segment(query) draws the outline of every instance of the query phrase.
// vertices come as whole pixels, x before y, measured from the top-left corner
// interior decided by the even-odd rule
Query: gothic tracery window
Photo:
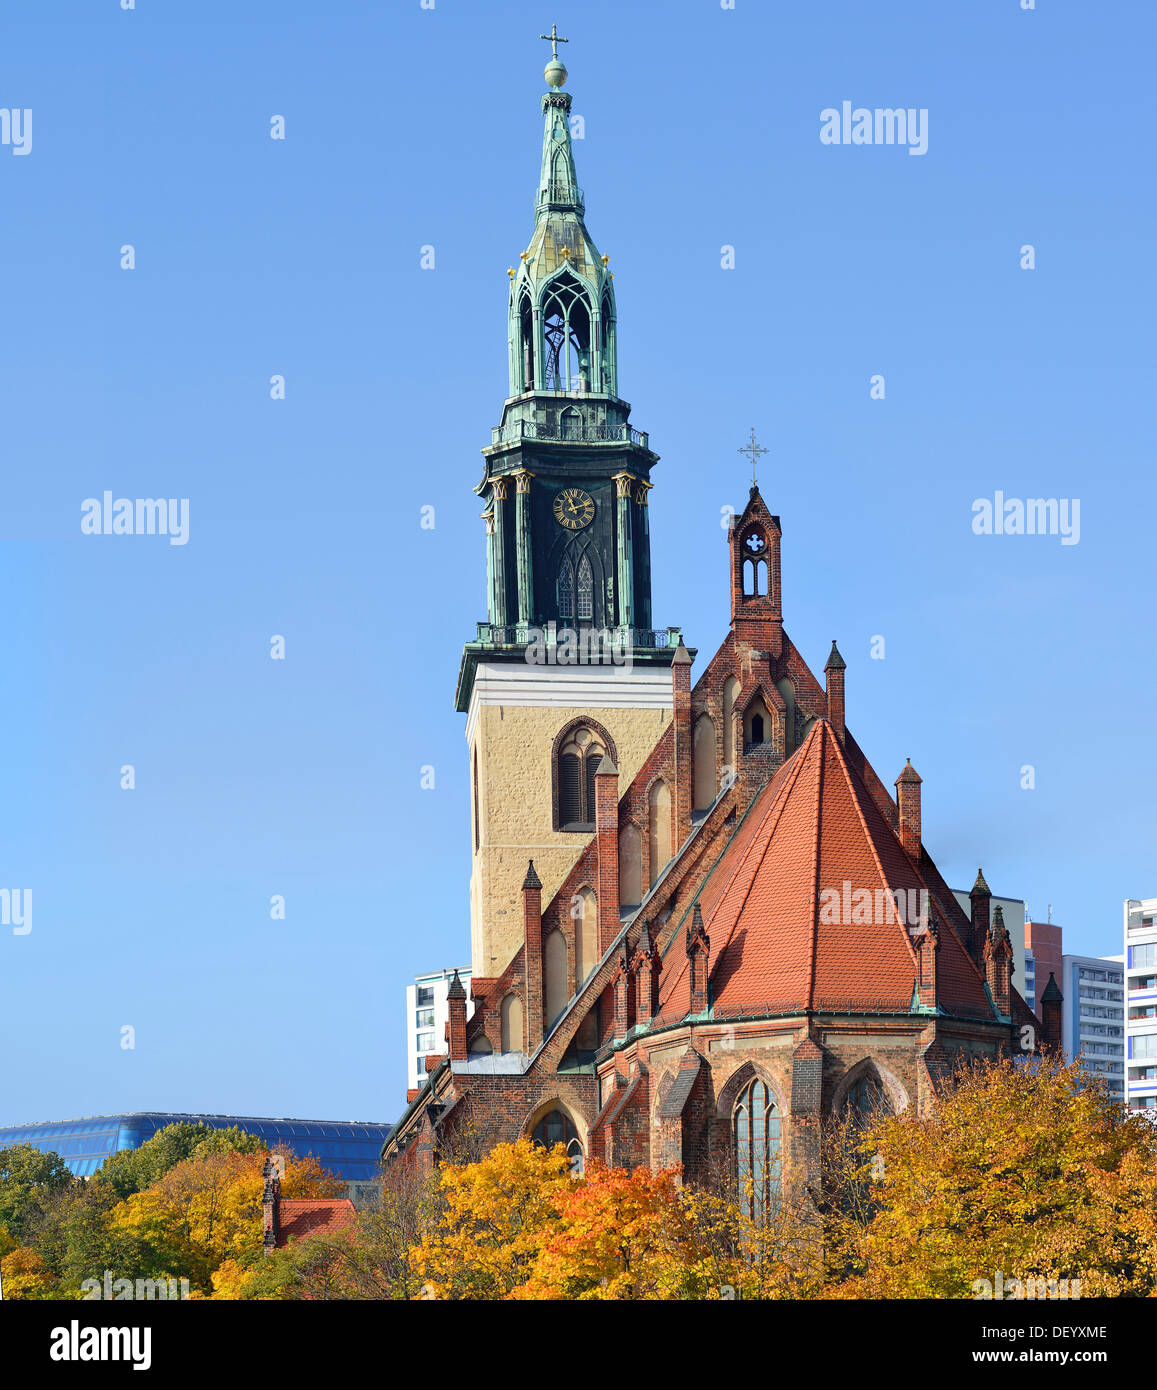
[[[607,750],[605,744],[593,730],[584,724],[571,731],[557,755],[558,829],[590,828],[595,822],[595,773]]]
[[[732,1135],[735,1177],[738,1197],[752,1219],[759,1223],[765,1221],[778,1207],[781,1173],[780,1146],[780,1114],[768,1086],[756,1077],[746,1085],[737,1098],[732,1113]]]
[[[572,275],[564,274],[554,281],[542,305],[544,360],[543,384],[546,390],[585,392],[590,390],[589,371],[591,340],[591,313],[585,293]]]

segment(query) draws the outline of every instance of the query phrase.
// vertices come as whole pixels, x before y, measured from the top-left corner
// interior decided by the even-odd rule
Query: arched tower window
[[[745,715],[744,726],[745,745],[750,747],[771,741],[772,731],[771,718],[762,699],[757,696],[749,706]]]
[[[589,556],[584,554],[579,565],[577,583],[578,597],[577,616],[579,620],[591,620],[593,616],[593,578]]]
[[[754,1221],[762,1223],[777,1209],[779,1198],[781,1174],[780,1145],[780,1114],[768,1086],[756,1077],[738,1095],[732,1113],[732,1131],[735,1178],[738,1198]]]
[[[768,540],[759,524],[752,524],[740,539],[739,552],[741,559],[742,591],[744,598],[767,597],[770,592],[768,557],[770,553]]]
[[[548,390],[575,392],[590,391],[591,311],[585,291],[573,275],[565,273],[552,282],[542,302],[544,361],[543,385]]]
[[[558,581],[558,597],[559,615],[561,619],[573,620],[574,612],[574,592],[573,569],[569,562],[564,560],[561,566]]]
[[[520,378],[519,383],[523,391],[534,390],[534,380],[533,316],[530,298],[525,293],[520,297],[519,308],[519,358]]]
[[[602,391],[614,394],[617,388],[615,354],[615,322],[613,305],[609,294],[604,292],[601,302],[600,321],[600,352],[602,367]]]
[[[536,1124],[532,1133],[532,1139],[535,1144],[549,1148],[558,1143],[564,1144],[571,1162],[571,1172],[581,1175],[584,1165],[584,1152],[576,1129],[568,1114],[559,1109],[551,1110]]]
[[[593,828],[595,820],[595,773],[604,756],[609,753],[613,761],[615,756],[607,735],[595,725],[580,722],[568,728],[556,743],[553,774],[557,800],[556,830],[588,830]]]

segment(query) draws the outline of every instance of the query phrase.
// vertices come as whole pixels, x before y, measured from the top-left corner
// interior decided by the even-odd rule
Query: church
[[[508,277],[508,394],[477,485],[485,531],[488,616],[463,650],[455,702],[465,721],[470,778],[472,1014],[457,976],[449,991],[448,1055],[434,1057],[382,1153],[386,1162],[434,1163],[468,1129],[487,1147],[523,1136],[568,1147],[576,1168],[593,1158],[618,1167],[681,1165],[685,1181],[708,1182],[727,1172],[761,1205],[817,1171],[822,1120],[849,1107],[925,1111],[959,1059],[1031,1052],[1060,1035],[1059,991],[1045,991],[1042,1025],[1013,988],[1011,939],[980,872],[963,912],[922,844],[921,778],[909,761],[888,787],[855,740],[847,720],[846,665],[834,641],[818,677],[785,630],[780,521],[754,484],[718,559],[731,596],[721,643],[698,675],[680,629],[652,629],[648,495],[658,457],[620,392],[614,278],[590,235],[573,156],[566,77],[555,37],[541,107],[545,125],[533,233]]]

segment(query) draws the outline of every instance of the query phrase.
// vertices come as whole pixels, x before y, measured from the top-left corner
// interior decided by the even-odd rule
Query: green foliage
[[[109,1185],[121,1200],[147,1189],[184,1160],[201,1155],[229,1152],[252,1154],[264,1150],[266,1146],[259,1137],[248,1133],[235,1126],[220,1130],[202,1124],[174,1123],[159,1130],[137,1149],[120,1151],[108,1157],[95,1176],[97,1181]]]
[[[40,1194],[67,1188],[74,1180],[63,1159],[54,1152],[43,1152],[26,1143],[0,1150],[0,1226],[6,1227],[12,1237],[20,1237],[29,1211]]]

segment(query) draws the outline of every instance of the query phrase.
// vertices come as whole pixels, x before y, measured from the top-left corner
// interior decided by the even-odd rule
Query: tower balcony
[[[567,622],[549,622],[541,629],[531,624],[516,624],[503,627],[478,621],[476,642],[484,647],[503,648],[523,648],[538,640],[545,640],[548,652],[566,632],[574,641],[576,649],[588,655],[593,651],[596,664],[614,664],[614,653],[675,650],[682,640],[682,629],[674,626],[659,630],[619,627],[596,629],[581,619],[573,629]],[[585,657],[574,664],[585,664]]]
[[[492,444],[496,445],[528,440],[593,443],[601,442],[634,444],[649,450],[649,434],[626,425],[601,422],[591,423],[567,420],[555,425],[534,421],[517,420],[492,429]],[[550,394],[565,397],[578,395],[583,393],[558,391],[554,392],[537,392],[536,395]]]

